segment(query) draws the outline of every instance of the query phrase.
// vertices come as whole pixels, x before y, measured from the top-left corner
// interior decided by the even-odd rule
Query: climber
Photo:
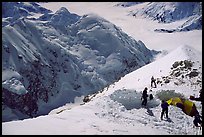
[[[156,80],[152,75],[151,80],[151,87],[153,87],[153,83],[155,88],[157,87],[156,82]]]
[[[142,99],[143,99],[142,104],[142,105],[146,106],[147,102],[147,98],[148,96],[147,92],[148,88],[146,86],[144,90],[143,91],[141,100]]]

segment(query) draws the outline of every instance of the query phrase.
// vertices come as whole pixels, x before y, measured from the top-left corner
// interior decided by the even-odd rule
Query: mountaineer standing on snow
[[[202,128],[202,122],[201,117],[203,117],[199,115],[198,110],[196,114],[195,114],[193,122],[196,127],[198,127],[200,126],[198,125],[199,123]],[[203,103],[203,97],[202,88],[199,92],[200,94],[198,98],[193,97],[195,96],[190,96],[190,98],[191,100],[200,101],[202,105]],[[202,112],[204,111],[201,111],[202,116],[203,115]]]
[[[151,87],[153,87],[153,83],[155,88],[157,87],[156,82],[156,80],[152,75],[151,80]]]
[[[143,99],[142,104],[142,105],[146,106],[147,102],[147,98],[148,96],[147,92],[148,88],[146,86],[144,90],[143,91],[141,100],[142,99]]]
[[[168,107],[169,105],[166,101],[162,100],[161,108],[162,108],[161,116],[161,120],[163,120],[163,116],[165,112],[166,115],[167,120],[168,118]]]

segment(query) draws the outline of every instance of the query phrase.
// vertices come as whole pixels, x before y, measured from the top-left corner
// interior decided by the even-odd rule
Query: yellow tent
[[[193,116],[198,112],[194,103],[190,101],[185,99],[186,100],[183,100],[178,97],[173,97],[175,98],[172,98],[166,101],[169,105],[173,105],[178,107],[181,108],[184,113],[190,116]]]
[[[175,107],[177,103],[182,103],[183,104],[182,100],[178,97],[173,97],[175,98],[172,98],[167,101],[166,102],[170,105],[174,105]]]
[[[198,114],[198,111],[194,103],[188,100],[185,100],[184,103],[184,109],[186,114],[193,117],[193,115],[194,117],[197,112]]]

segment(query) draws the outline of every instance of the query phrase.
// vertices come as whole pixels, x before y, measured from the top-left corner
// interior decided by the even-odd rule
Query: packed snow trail
[[[133,134],[137,135],[144,134],[162,134],[193,135],[203,133],[199,129],[193,128],[192,118],[184,114],[181,110],[182,109],[172,106],[169,107],[169,120],[160,120],[160,116],[161,110],[160,105],[160,101],[155,97],[152,101],[148,100],[147,107],[141,107],[141,92],[135,91],[137,90],[123,89],[114,92],[113,94],[106,96],[97,95],[96,98],[85,104],[80,106],[76,106],[69,110],[64,111],[58,114],[51,114],[47,116],[42,116],[32,119],[27,119],[20,121],[16,121],[3,123],[3,134],[58,134],[56,135],[65,134],[109,134],[122,135]],[[32,128],[29,126],[32,125]]]
[[[161,113],[160,100],[155,98],[152,100],[148,100],[147,107],[142,107],[141,104],[141,93],[142,92],[138,93],[134,90],[123,89],[125,90],[119,90],[110,95],[105,98],[102,97],[99,102],[101,103],[95,103],[99,108],[103,108],[99,114],[97,114],[101,117],[102,117],[106,118],[113,122],[115,122],[121,124],[136,125],[140,123],[145,126],[146,126],[163,131],[167,132],[169,134],[181,134],[179,135],[189,134],[193,135],[197,133],[199,129],[195,128],[193,128],[193,118],[183,113],[181,109],[173,106],[169,106],[169,119],[160,120]],[[93,102],[95,101],[94,99]]]

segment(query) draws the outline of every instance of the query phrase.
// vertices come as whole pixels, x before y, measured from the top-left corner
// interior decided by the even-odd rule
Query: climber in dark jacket
[[[193,122],[196,127],[199,127],[199,124],[202,128],[202,124],[201,115],[200,117],[199,113],[196,113],[194,117],[194,118]]]
[[[199,97],[195,98],[194,96],[190,96],[190,100],[200,101],[202,106],[203,102],[203,94],[202,89],[198,92],[200,93]],[[203,116],[203,111],[201,113]]]
[[[155,88],[157,87],[156,82],[156,80],[152,75],[151,80],[151,87],[153,87],[153,83]]]
[[[146,86],[144,90],[143,91],[142,96],[143,102],[142,100],[142,105],[146,106],[147,102],[147,98],[148,96],[147,92],[148,88]]]
[[[161,116],[161,120],[163,120],[163,116],[165,112],[166,115],[166,118],[168,118],[168,107],[169,105],[166,101],[162,100],[161,108],[162,108]]]

